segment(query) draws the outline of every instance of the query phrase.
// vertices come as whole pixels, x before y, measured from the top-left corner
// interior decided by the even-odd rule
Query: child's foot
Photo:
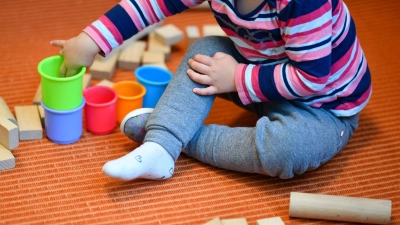
[[[120,129],[122,133],[123,133],[132,140],[139,143],[142,143],[144,139],[145,135],[145,126],[149,116],[153,111],[153,109],[151,108],[141,108],[136,110],[132,111],[125,116],[120,125]]]
[[[133,151],[122,157],[115,160],[110,161],[105,164],[102,169],[103,173],[110,177],[122,180],[131,180],[137,178],[141,178],[155,180],[165,179],[169,178],[173,175],[175,163],[171,156],[163,147],[156,143],[152,142],[146,142],[137,148]]]

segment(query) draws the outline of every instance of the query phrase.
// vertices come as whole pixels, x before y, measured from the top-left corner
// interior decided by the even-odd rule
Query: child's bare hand
[[[236,92],[235,79],[235,70],[238,63],[233,57],[224,53],[218,52],[212,57],[208,56],[199,54],[195,55],[194,58],[189,60],[189,64],[192,69],[188,69],[187,73],[192,80],[199,83],[205,85],[209,86],[205,88],[194,88],[193,92],[200,95],[210,95],[223,93]]]
[[[93,62],[96,55],[100,50],[100,49],[90,36],[83,32],[79,34],[79,35],[68,40],[54,40],[50,42],[51,45],[56,46],[62,48],[58,53],[64,57],[64,61],[60,69],[60,76],[66,77],[75,75],[81,67],[90,66]]]

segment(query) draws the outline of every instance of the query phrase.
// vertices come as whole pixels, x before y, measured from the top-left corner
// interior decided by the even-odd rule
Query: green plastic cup
[[[86,67],[81,68],[76,75],[68,77],[59,77],[60,68],[63,62],[64,57],[56,55],[58,56],[53,56],[43,59],[38,65],[38,71],[41,76],[42,98],[43,104],[52,109],[57,110],[71,110],[78,107],[82,102],[83,90],[82,84],[83,80],[83,76],[86,71]]]

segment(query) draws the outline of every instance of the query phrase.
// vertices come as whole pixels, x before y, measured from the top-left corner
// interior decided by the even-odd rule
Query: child
[[[144,141],[142,145],[130,153],[118,159],[107,162],[102,169],[105,174],[116,179],[129,180],[137,178],[154,179],[167,179],[173,175],[174,165],[183,148],[187,155],[209,164],[222,168],[244,172],[265,174],[286,179],[316,168],[329,160],[344,148],[358,126],[359,113],[366,105],[371,95],[371,81],[369,69],[355,32],[355,26],[346,6],[341,0],[210,0],[210,5],[217,21],[229,37],[206,37],[196,42],[190,47],[155,109],[142,109],[129,113],[121,124],[121,130],[133,140]],[[97,52],[105,55],[147,26],[199,4],[205,0],[122,0],[119,4],[89,26],[78,36],[66,41],[60,40],[52,41],[53,45],[61,47],[60,54],[66,58],[60,72],[69,76],[82,66],[90,66]],[[217,95],[229,99],[238,105],[257,114],[259,119],[254,127],[230,127],[219,125],[202,125]],[[138,121],[146,124],[144,137],[139,134],[140,127],[135,127]]]

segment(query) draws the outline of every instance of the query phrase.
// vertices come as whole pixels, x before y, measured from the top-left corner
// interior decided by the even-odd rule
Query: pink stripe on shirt
[[[100,22],[104,24],[112,35],[119,45],[121,45],[123,42],[123,40],[122,36],[119,31],[115,26],[107,17],[103,15],[99,19]]]
[[[120,4],[128,14],[137,28],[138,30],[142,30],[144,28],[140,19],[137,14],[129,3],[125,1],[121,1]]]

